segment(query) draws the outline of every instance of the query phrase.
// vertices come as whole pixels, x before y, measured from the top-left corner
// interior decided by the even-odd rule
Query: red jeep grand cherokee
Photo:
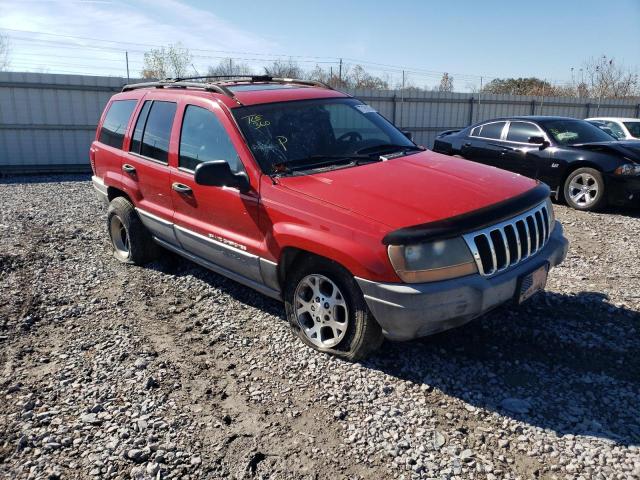
[[[544,287],[549,268],[563,261],[568,247],[561,225],[555,221],[547,185],[506,171],[431,152],[417,146],[375,110],[352,97],[319,83],[266,77],[250,77],[235,80],[194,82],[192,78],[125,86],[107,105],[90,150],[94,187],[108,205],[108,231],[118,260],[139,265],[159,255],[158,245],[283,302],[290,325],[304,344],[349,359],[361,358],[379,346],[384,338],[406,340],[458,326],[512,299],[519,303]]]

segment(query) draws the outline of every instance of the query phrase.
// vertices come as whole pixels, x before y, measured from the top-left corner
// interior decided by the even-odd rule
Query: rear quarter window
[[[101,143],[117,148],[122,149],[126,128],[132,113],[137,103],[137,100],[118,100],[111,103],[108,110],[100,131],[98,139]]]

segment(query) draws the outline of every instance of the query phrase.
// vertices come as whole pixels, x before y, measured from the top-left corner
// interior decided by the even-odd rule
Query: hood
[[[595,142],[593,143],[577,144],[572,146],[573,148],[595,152],[612,154],[621,157],[625,157],[634,162],[640,163],[640,142],[631,140],[629,141]]]
[[[395,229],[431,222],[463,214],[495,204],[520,194],[535,187],[538,182],[517,174],[458,158],[426,151],[400,158],[348,168],[339,169],[323,173],[279,178],[278,182],[282,187],[353,212],[358,215],[364,216]]]

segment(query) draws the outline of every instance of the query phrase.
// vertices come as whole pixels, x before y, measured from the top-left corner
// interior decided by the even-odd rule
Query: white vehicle
[[[595,121],[600,122],[605,126],[610,129],[613,135],[619,140],[640,140],[640,119],[636,118],[599,117],[594,118],[589,118],[585,121]]]

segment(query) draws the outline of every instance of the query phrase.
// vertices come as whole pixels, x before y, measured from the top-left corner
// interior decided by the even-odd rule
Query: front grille
[[[538,206],[518,216],[506,221],[481,230],[467,234],[463,236],[473,255],[481,275],[486,276],[491,276],[507,269],[533,256],[546,245],[552,230],[551,219],[545,202]]]

